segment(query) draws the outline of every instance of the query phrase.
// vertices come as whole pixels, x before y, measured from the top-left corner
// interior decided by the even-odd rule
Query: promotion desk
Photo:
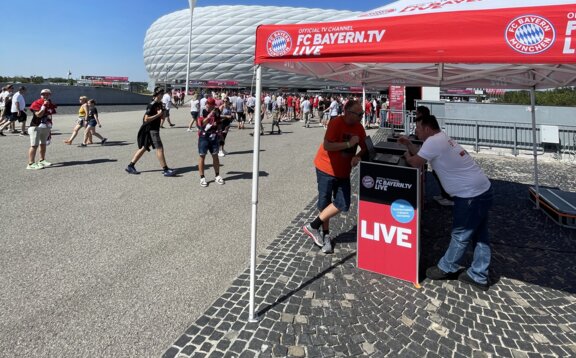
[[[396,164],[385,164],[372,161],[361,161],[359,167],[357,241],[357,264],[358,268],[385,275],[411,282],[418,287],[419,277],[419,246],[420,218],[422,199],[423,169],[410,167],[403,157]],[[380,142],[373,145],[378,152],[389,153],[394,153],[395,146]],[[393,141],[384,141],[388,143]]]

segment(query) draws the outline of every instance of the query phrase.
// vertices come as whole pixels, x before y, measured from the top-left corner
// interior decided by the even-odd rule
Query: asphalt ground
[[[223,187],[213,183],[207,188],[199,187],[197,169],[196,135],[185,131],[189,118],[188,109],[172,110],[172,117],[178,127],[161,131],[169,165],[179,171],[179,177],[163,178],[154,153],[146,154],[137,166],[143,173],[136,177],[125,173],[124,168],[136,149],[135,139],[144,109],[120,112],[101,110],[104,127],[100,131],[110,140],[107,146],[93,145],[86,148],[63,145],[62,140],[68,137],[75,118],[72,113],[55,116],[54,141],[48,148],[47,159],[54,163],[53,167],[38,171],[25,170],[28,139],[15,135],[0,138],[0,179],[5,184],[0,191],[3,214],[0,219],[0,285],[0,357],[158,357],[186,330],[192,328],[217,301],[245,271],[249,260],[251,175],[253,138],[250,129],[230,132],[227,147],[230,155],[223,159],[222,175],[227,181]],[[302,209],[313,215],[312,203],[316,194],[312,159],[324,132],[321,128],[303,129],[299,123],[285,123],[282,135],[265,135],[262,139],[261,158],[258,250],[261,261],[272,254],[265,248],[284,237],[286,232],[299,232],[293,220],[305,220]],[[477,157],[491,177],[521,183],[531,183],[531,158],[498,157],[482,154]],[[543,184],[559,186],[566,190],[574,190],[574,165],[544,160],[541,179]],[[213,180],[213,171],[209,169],[206,177]],[[514,236],[514,225],[505,227]],[[290,272],[290,264],[283,264],[285,271]]]
[[[161,130],[168,166],[178,170],[178,177],[164,178],[154,152],[145,154],[137,165],[141,175],[130,175],[123,171],[136,149],[136,136],[144,110],[143,105],[139,111],[109,112],[101,110],[102,128],[97,130],[110,140],[106,146],[95,144],[82,149],[79,137],[71,147],[63,143],[74,125],[75,114],[62,114],[54,117],[53,143],[48,146],[46,159],[53,163],[52,167],[37,171],[25,170],[30,139],[12,134],[0,138],[1,215],[0,220],[0,357],[154,357],[160,355],[230,284],[246,268],[249,261],[253,138],[251,129],[231,130],[226,145],[229,155],[222,159],[221,174],[226,181],[224,186],[213,183],[214,172],[209,164],[207,172],[210,187],[200,188],[197,167],[197,135],[186,131],[190,116],[188,108],[170,111],[177,127]],[[262,251],[316,195],[315,178],[312,159],[324,133],[322,128],[304,128],[295,122],[282,125],[282,135],[266,135],[261,138],[258,252]]]

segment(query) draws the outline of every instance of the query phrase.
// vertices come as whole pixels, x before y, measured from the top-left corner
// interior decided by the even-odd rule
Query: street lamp
[[[187,60],[186,80],[185,91],[185,95],[187,96],[189,92],[190,68],[191,53],[192,35],[193,10],[196,4],[196,0],[189,0],[190,14],[190,18],[189,39],[188,49]]]

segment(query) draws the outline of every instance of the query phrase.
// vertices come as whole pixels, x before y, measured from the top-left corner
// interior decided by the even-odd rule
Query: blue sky
[[[128,76],[131,81],[149,81],[143,62],[142,48],[146,31],[155,20],[162,16],[188,7],[188,0],[59,0],[51,1],[29,0],[2,0],[1,10],[3,21],[10,25],[5,27],[3,44],[0,48],[0,76],[23,76],[66,77],[69,69],[74,79],[82,75]],[[294,0],[290,1],[272,0],[198,0],[196,6],[233,5],[259,5],[327,8],[358,11],[365,11],[385,5],[391,0],[365,0],[361,1],[325,0]]]

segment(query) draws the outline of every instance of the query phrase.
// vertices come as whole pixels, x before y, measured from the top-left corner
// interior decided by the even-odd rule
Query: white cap
[[[41,94],[45,94],[46,93],[51,94],[51,90],[49,89],[42,89],[41,92]]]

